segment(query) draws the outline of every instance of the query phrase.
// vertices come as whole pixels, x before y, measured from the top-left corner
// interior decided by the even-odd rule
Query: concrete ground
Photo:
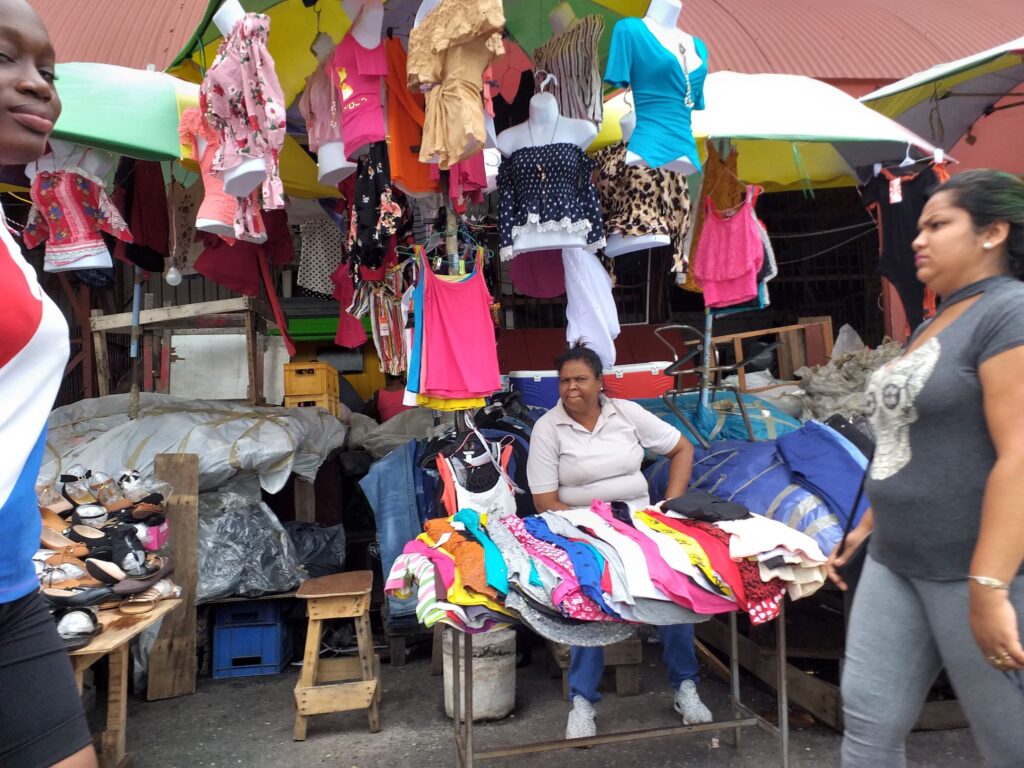
[[[129,703],[128,748],[135,768],[333,766],[340,768],[430,768],[455,765],[450,722],[442,713],[442,678],[431,676],[428,650],[422,649],[404,667],[383,666],[382,731],[370,735],[364,713],[352,712],[311,718],[306,742],[292,741],[294,710],[292,692],[299,671],[293,666],[280,675],[216,681],[201,677],[196,695],[154,703],[135,698]],[[704,767],[761,768],[779,765],[775,739],[760,729],[747,729],[740,752],[731,745],[731,732],[721,732],[720,747],[712,747],[713,734],[691,734],[646,741],[496,759],[481,764],[503,768],[515,766],[534,768]],[[561,681],[550,677],[544,651],[536,651],[529,666],[517,670],[517,704],[513,715],[497,723],[476,725],[474,735],[478,749],[562,738],[568,706],[561,698]],[[612,678],[606,677],[604,700],[597,707],[599,733],[678,725],[682,721],[673,711],[657,645],[646,645],[642,695],[617,698]],[[981,764],[968,730],[913,733],[908,744],[910,768],[948,768]],[[839,766],[840,735],[818,724],[791,728],[791,767]],[[705,675],[700,688],[703,698],[718,718],[728,717],[727,687],[712,675]],[[750,703],[760,712],[771,712],[774,696],[746,685]]]

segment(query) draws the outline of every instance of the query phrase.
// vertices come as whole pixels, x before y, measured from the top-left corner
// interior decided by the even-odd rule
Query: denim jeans
[[[699,668],[694,643],[694,624],[677,624],[657,627],[663,647],[663,658],[668,672],[669,684],[675,692],[684,681],[692,680],[695,684],[699,683]],[[570,701],[576,696],[581,696],[594,704],[602,699],[597,689],[604,671],[604,647],[583,647],[573,646],[570,651],[569,681]]]
[[[384,458],[374,463],[366,476],[358,482],[374,513],[383,574],[385,581],[392,566],[407,542],[418,536],[422,529],[417,503],[417,488],[414,463],[417,442],[411,441],[394,450]],[[393,627],[394,618],[412,617],[414,622],[417,597],[413,596],[403,600],[388,596],[388,626]]]

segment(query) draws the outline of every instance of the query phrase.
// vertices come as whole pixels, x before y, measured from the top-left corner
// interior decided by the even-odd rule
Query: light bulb
[[[183,278],[180,272],[174,265],[168,268],[165,274],[165,280],[169,286],[177,286],[181,284]]]

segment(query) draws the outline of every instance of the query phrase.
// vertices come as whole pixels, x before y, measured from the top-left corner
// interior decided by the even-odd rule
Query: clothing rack
[[[741,699],[737,620],[736,613],[729,614],[730,648],[730,696],[733,719],[703,724],[643,729],[576,739],[532,742],[504,748],[478,749],[474,744],[472,658],[472,635],[447,625],[444,630],[451,633],[453,679],[452,683],[455,756],[455,768],[474,768],[476,761],[576,748],[646,740],[675,735],[712,732],[730,729],[734,731],[734,747],[740,749],[743,728],[759,727],[778,738],[781,768],[789,768],[789,741],[785,607],[784,601],[775,622],[776,627],[777,709],[777,725],[752,710]],[[469,716],[462,718],[464,710]]]

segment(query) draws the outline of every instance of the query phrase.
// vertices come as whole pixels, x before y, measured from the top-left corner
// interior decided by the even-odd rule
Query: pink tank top
[[[423,290],[423,334],[421,384],[420,393],[434,397],[452,399],[466,399],[488,396],[499,389],[501,385],[493,323],[490,312],[491,299],[482,272],[482,255],[479,255],[473,273],[468,279],[458,282],[448,282],[438,277],[428,268],[422,270]]]
[[[718,212],[709,196],[704,199],[705,221],[698,245],[694,267],[694,274],[702,289],[706,306],[712,308],[732,306],[754,300],[758,295],[757,275],[764,257],[764,248],[758,229],[754,207],[759,191],[755,186],[748,186],[744,202],[735,213],[728,217]]]
[[[387,73],[387,58],[385,46],[382,42],[372,49],[364,47],[349,33],[336,47],[330,62],[334,82],[340,95],[341,127],[347,156],[351,159],[354,152],[365,145],[385,139],[386,134],[382,95],[382,82]]]

